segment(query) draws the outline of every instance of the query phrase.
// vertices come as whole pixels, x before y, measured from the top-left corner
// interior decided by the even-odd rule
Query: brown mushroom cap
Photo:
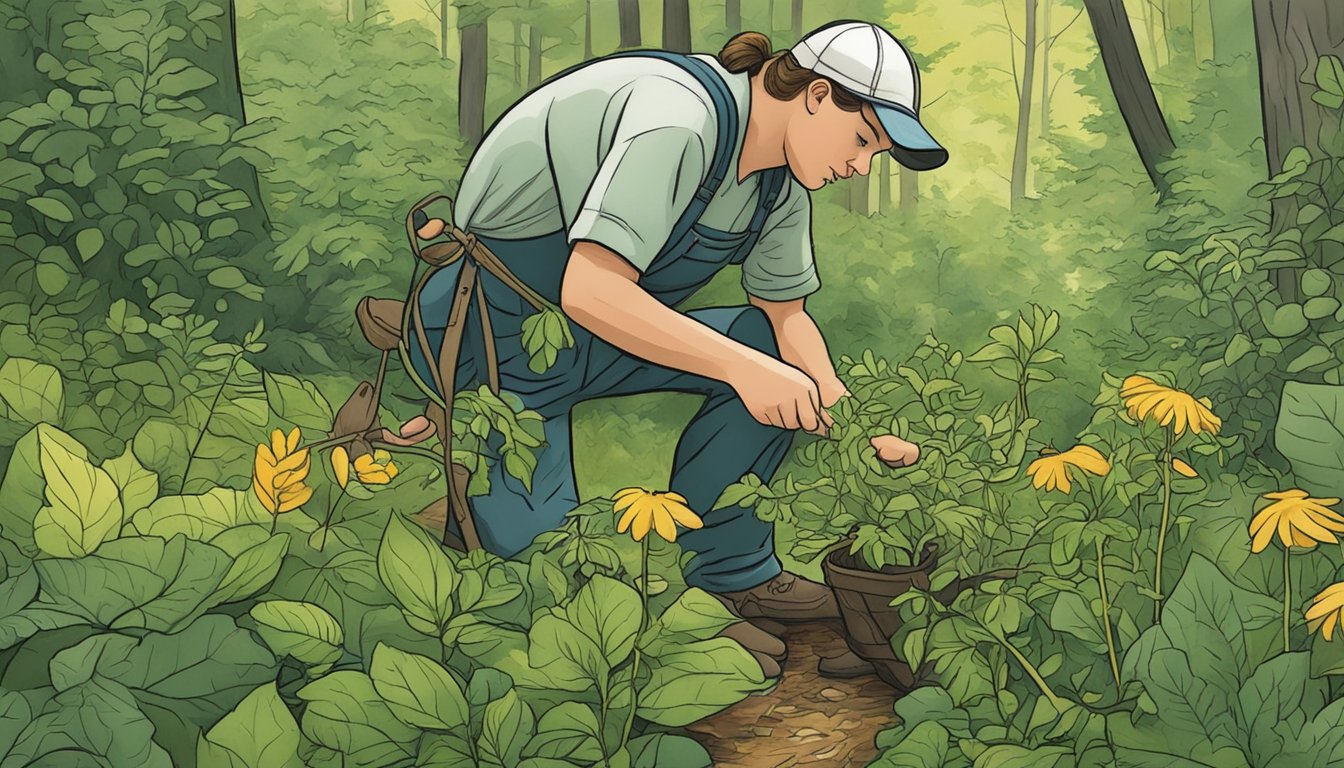
[[[882,435],[877,437],[871,438],[870,443],[876,451],[878,459],[894,468],[912,465],[917,461],[920,454],[919,446],[895,435]]]

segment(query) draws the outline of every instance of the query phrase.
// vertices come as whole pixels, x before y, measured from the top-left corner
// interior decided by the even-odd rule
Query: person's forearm
[[[562,307],[568,316],[598,337],[629,353],[659,365],[729,383],[731,373],[748,361],[768,365],[772,358],[739,342],[663,304],[626,276],[576,263],[569,268],[578,270],[573,275],[567,274],[562,299]]]
[[[811,316],[797,304],[792,307],[772,304],[753,298],[752,303],[762,308],[770,318],[783,360],[807,373],[818,385],[823,398],[823,404],[828,406],[848,391],[837,375],[823,335]]]

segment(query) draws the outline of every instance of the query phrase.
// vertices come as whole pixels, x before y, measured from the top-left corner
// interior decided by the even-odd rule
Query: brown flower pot
[[[872,663],[883,681],[902,691],[914,689],[919,676],[903,661],[898,659],[889,641],[900,626],[899,608],[890,607],[891,600],[915,587],[929,590],[929,574],[936,568],[938,547],[936,543],[926,543],[919,563],[911,567],[886,566],[880,571],[869,570],[855,555],[849,554],[848,539],[827,553],[821,564],[825,580],[832,588],[836,596],[845,630],[847,646],[858,656]]]

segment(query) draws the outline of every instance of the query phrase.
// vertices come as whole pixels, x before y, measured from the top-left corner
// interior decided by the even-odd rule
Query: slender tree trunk
[[[1160,63],[1157,42],[1155,19],[1156,13],[1152,5],[1152,0],[1139,0],[1147,33],[1147,39],[1150,51],[1149,69],[1155,73]]]
[[[899,165],[900,211],[906,219],[913,219],[917,213],[919,193],[919,179],[918,172]]]
[[[440,41],[441,59],[445,60],[449,57],[447,49],[449,36],[449,28],[448,11],[450,4],[449,0],[441,0],[439,13],[440,27]]]
[[[542,54],[542,36],[540,28],[535,25],[529,25],[529,45],[528,72],[527,76],[529,89],[536,87],[541,82]]]
[[[772,38],[775,32],[776,10],[776,0],[769,0],[768,11],[769,22],[768,27],[768,33]]]
[[[201,92],[200,97],[215,110],[236,119],[239,127],[246,124],[245,103],[238,63],[236,12],[234,0],[228,0],[219,19],[222,42],[209,44],[197,63],[216,77],[216,83]],[[252,200],[263,201],[255,166],[241,159],[235,159],[219,168],[221,179],[237,189],[245,191]],[[233,213],[243,231],[270,231],[271,225],[265,205],[259,204]],[[17,68],[4,66],[6,82],[12,84],[12,70]]]
[[[488,21],[481,21],[460,27],[461,53],[459,88],[459,132],[468,147],[474,149],[483,136],[485,99],[488,68]]]
[[[592,0],[585,0],[584,48],[583,57],[585,61],[593,58],[592,39]]]
[[[803,0],[792,0],[791,27],[791,38],[790,43],[797,42],[803,36]]]
[[[350,0],[349,11],[349,21],[351,26],[362,27],[366,19],[367,13],[367,0]]]
[[[849,188],[849,210],[867,216],[872,216],[871,184],[872,178],[871,173],[865,176],[855,173],[853,177],[848,180]]]
[[[618,0],[618,8],[620,39],[619,48],[637,48],[641,46],[640,10],[639,0]]]
[[[1212,19],[1209,4],[1218,0],[1200,0],[1198,4],[1194,4],[1192,0],[1192,24],[1193,48],[1197,65],[1214,59]]]
[[[1041,81],[1042,85],[1040,123],[1040,138],[1046,138],[1050,137],[1050,79],[1051,73],[1049,59],[1051,45],[1050,30],[1050,16],[1051,0],[1043,0],[1043,20],[1041,37],[1042,45]]]
[[[727,33],[730,37],[740,32],[742,28],[741,5],[741,0],[725,0],[725,25]]]
[[[1164,63],[1169,66],[1173,60],[1173,48],[1172,43],[1173,33],[1169,0],[1161,0],[1161,29],[1165,52],[1165,58]]]
[[[1178,56],[1177,60],[1182,67],[1193,68],[1196,60],[1192,31],[1193,14],[1191,12],[1191,0],[1167,0],[1169,19],[1169,35],[1172,39],[1173,46]]]
[[[1111,87],[1142,163],[1159,195],[1166,196],[1169,186],[1157,166],[1169,157],[1174,149],[1174,144],[1139,55],[1136,42],[1121,0],[1083,0],[1092,25]]]
[[[1316,89],[1314,74],[1320,56],[1328,54],[1344,56],[1344,7],[1336,0],[1253,0],[1252,7],[1259,61],[1264,132],[1268,175],[1282,173],[1285,156],[1295,146],[1304,146],[1314,159],[1323,156],[1322,148],[1338,140],[1338,117],[1328,113],[1311,98]],[[1298,206],[1295,197],[1283,197],[1272,200],[1271,229],[1275,234],[1296,224]],[[1297,299],[1297,281],[1293,269],[1275,269],[1272,277],[1283,298],[1289,301]]]
[[[889,211],[892,203],[893,188],[892,181],[892,157],[887,151],[880,154],[880,163],[878,167],[879,179],[880,179],[878,201],[879,212],[884,214]]]
[[[1037,16],[1037,0],[1025,0],[1026,18],[1024,37],[1025,42],[1024,63],[1019,96],[1018,119],[1017,132],[1010,184],[1010,205],[1015,208],[1026,196],[1026,178],[1028,169],[1031,104],[1034,84]]]
[[[522,25],[521,19],[514,18],[512,22],[513,30],[513,83],[516,89],[522,85],[522,50],[524,46],[521,29]]]
[[[688,0],[663,0],[663,48],[667,50],[686,53],[691,52],[691,36]]]

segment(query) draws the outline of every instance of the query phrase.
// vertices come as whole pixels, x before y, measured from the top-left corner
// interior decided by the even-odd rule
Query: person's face
[[[790,121],[785,134],[785,151],[788,167],[797,180],[809,190],[815,190],[836,179],[847,178],[854,174],[867,175],[877,153],[887,151],[893,146],[880,124],[872,106],[865,102],[859,112],[844,111],[834,103],[831,85],[823,78],[812,82],[800,97],[800,104]]]

